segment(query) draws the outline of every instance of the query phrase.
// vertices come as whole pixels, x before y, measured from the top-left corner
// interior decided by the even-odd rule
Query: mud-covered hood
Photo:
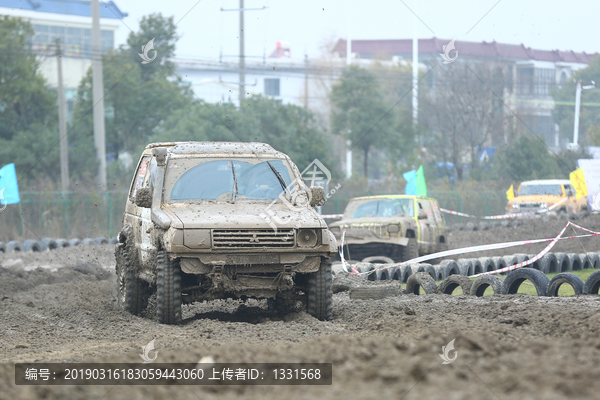
[[[261,202],[238,202],[234,204],[226,203],[210,203],[178,205],[173,204],[164,206],[165,211],[175,216],[185,229],[203,228],[208,229],[217,228],[221,229],[236,228],[242,229],[273,228],[273,224],[280,228],[304,227],[309,228],[326,228],[327,226],[322,218],[311,208],[290,209],[286,204],[280,203],[273,204]]]
[[[400,231],[404,231],[408,227],[416,224],[413,218],[406,216],[400,216],[396,217],[368,217],[342,220],[329,225],[331,229],[337,227],[341,229],[346,229],[346,235],[349,237],[359,237],[363,238],[372,236],[379,237],[388,236],[387,226],[395,224],[401,226]],[[333,231],[336,236],[340,236],[341,232],[336,229]]]
[[[539,203],[543,202],[553,204],[561,200],[564,196],[552,195],[525,195],[521,196],[518,196],[509,201],[508,204],[511,205],[517,203]]]

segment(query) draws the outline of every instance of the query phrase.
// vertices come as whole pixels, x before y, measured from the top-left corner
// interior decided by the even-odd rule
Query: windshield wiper
[[[235,197],[237,193],[238,189],[237,183],[237,179],[235,169],[233,160],[231,161],[232,165],[232,170],[234,182],[234,187],[232,191],[231,200],[232,203],[235,202]]]
[[[281,175],[269,161],[267,161],[267,163],[276,176],[280,184],[284,190],[286,192],[290,194],[291,197],[291,193],[285,182],[285,181]]]

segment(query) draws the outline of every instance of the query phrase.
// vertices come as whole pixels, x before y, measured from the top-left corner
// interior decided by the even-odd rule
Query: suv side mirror
[[[423,219],[427,219],[428,217],[426,212],[424,211],[419,211],[418,215],[418,219],[420,220]]]
[[[148,187],[149,188],[141,188],[137,190],[134,202],[138,207],[145,208],[151,208],[152,204],[153,193],[153,189]]]
[[[325,191],[323,187],[317,186],[313,186],[310,188],[311,192],[311,199],[310,203],[311,207],[322,206],[325,202]]]

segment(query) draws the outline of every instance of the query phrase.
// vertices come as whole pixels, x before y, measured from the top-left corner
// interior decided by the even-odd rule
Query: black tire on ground
[[[570,285],[573,289],[576,296],[583,294],[584,287],[584,283],[581,278],[576,275],[572,273],[560,273],[553,277],[549,284],[547,292],[547,296],[554,297],[558,297],[558,292],[561,285],[566,283]]]
[[[452,260],[443,260],[440,264],[440,269],[442,272],[442,279],[446,279],[449,276],[454,274],[459,275],[460,275],[460,270],[458,265],[456,261]]]
[[[63,248],[70,247],[70,242],[65,239],[58,239],[56,240],[57,246],[57,248]]]
[[[480,231],[486,230],[490,229],[490,227],[489,223],[485,222],[481,221],[483,222],[479,222],[478,227]]]
[[[77,238],[74,238],[70,240],[69,241],[70,246],[76,246],[81,245],[81,240]]]
[[[117,298],[117,302],[120,307],[126,311],[134,315],[139,315],[146,307],[148,303],[148,284],[136,277],[130,263],[128,255],[124,244],[120,244],[116,251],[117,266],[116,267],[118,293]]]
[[[520,268],[509,273],[504,281],[502,288],[502,294],[516,294],[520,286],[525,280],[529,280],[534,286],[538,296],[547,296],[548,288],[550,281],[546,275],[539,271],[531,268]]]
[[[41,240],[36,242],[38,243],[40,247],[40,251],[44,251],[48,250],[48,247],[46,243]]]
[[[333,293],[337,293],[350,290],[350,288],[359,286],[363,284],[364,280],[363,278],[355,274],[349,273],[338,273],[332,280],[332,289]]]
[[[503,280],[497,276],[493,275],[482,275],[475,280],[472,285],[470,291],[471,295],[475,296],[480,297],[484,296],[485,291],[490,287],[493,289],[494,295],[501,294],[502,292]]]
[[[472,270],[472,275],[481,274],[479,273],[485,272],[483,269],[483,264],[482,264],[480,259],[471,259],[473,269]]]
[[[553,253],[547,253],[538,261],[540,266],[540,271],[545,274],[558,272],[558,261],[555,254]]]
[[[21,243],[17,241],[9,241],[6,245],[6,249],[8,253],[18,252],[22,251]]]
[[[531,268],[542,271],[541,270],[541,259],[535,261],[531,264],[528,266]],[[531,260],[538,255],[536,254],[532,254],[527,256],[530,258],[528,259]]]
[[[29,239],[30,240],[25,240],[22,244],[22,250],[26,252],[41,252],[42,250],[39,242],[35,240]]]
[[[109,244],[109,242],[107,238],[103,237],[98,237],[93,240],[99,245],[104,244]]]
[[[57,241],[51,238],[43,238],[42,241],[46,246],[49,250],[54,250],[58,248],[59,247]]]
[[[424,272],[428,273],[434,280],[435,282],[437,279],[437,272],[435,268],[430,264],[421,264],[424,265]]]
[[[436,277],[435,280],[438,281],[443,281],[443,271],[440,265],[438,264],[439,265],[435,265],[434,268],[436,273]]]
[[[410,265],[405,265],[401,267],[400,266],[402,274],[402,283],[406,283],[408,279],[412,273],[412,269]]]
[[[363,263],[384,264],[392,264],[395,262],[391,258],[383,256],[370,256],[372,257],[367,257],[362,260]]]
[[[97,244],[95,240],[90,238],[84,238],[81,242],[82,245],[95,245]]]
[[[507,267],[506,262],[503,257],[492,257],[492,260],[494,264],[495,268],[494,270],[498,270]]]
[[[321,264],[319,270],[309,275],[308,284],[308,291],[307,312],[320,320],[332,320],[332,285],[331,262],[328,258],[322,258]]]
[[[529,260],[531,258],[526,254],[516,254],[514,255],[516,258],[518,264],[519,262],[519,264]]]
[[[470,259],[458,259],[457,263],[459,267],[459,274],[463,276],[468,276],[473,275],[473,267],[472,260]]]
[[[479,228],[478,227],[475,223],[471,222],[467,222],[469,223],[466,223],[465,228],[466,231],[475,231]]]
[[[376,280],[381,281],[390,280],[390,270],[389,268],[385,268],[385,264],[378,264],[377,267],[378,269],[376,273]]]
[[[550,273],[557,272],[568,272],[572,270],[571,260],[566,253],[555,253],[555,254],[557,261],[557,270],[555,271],[550,270]]]
[[[351,286],[349,294],[351,300],[360,300],[381,299],[392,296],[397,296],[402,294],[402,289],[400,286],[384,285],[375,285],[371,286],[370,286],[352,287]]]
[[[482,267],[482,272],[489,272],[495,270],[495,265],[493,261],[490,257],[482,257],[478,259]]]
[[[418,257],[419,256],[418,247],[418,243],[416,238],[409,238],[408,241],[407,245],[404,247],[402,257],[402,261],[408,261]]]
[[[5,243],[0,241],[0,252],[5,253],[7,252],[6,245]]]
[[[157,319],[159,323],[168,324],[175,324],[181,321],[181,271],[177,260],[171,260],[167,253],[163,249],[157,253]],[[329,287],[331,293],[331,270],[329,265],[330,286]]]
[[[582,260],[583,268],[584,269],[597,269],[600,265],[600,258],[597,253],[593,253],[589,252],[588,253],[584,253],[580,254],[580,259]]]
[[[576,254],[572,253],[567,255],[569,259],[571,266],[571,271],[579,271],[583,269],[583,264],[579,254]]]
[[[419,272],[425,272],[424,264],[416,263],[418,264],[409,264],[410,268],[411,266],[412,273],[413,275]]]
[[[419,272],[415,274],[410,276],[407,282],[406,289],[406,293],[411,294],[419,295],[420,288],[423,288],[425,294],[433,294],[437,292],[437,286],[434,280],[428,273],[424,272]]]
[[[402,269],[399,267],[393,267],[390,271],[390,279],[402,282]]]
[[[600,271],[596,271],[589,276],[584,285],[584,294],[593,295],[598,295],[600,291]]]
[[[447,278],[439,285],[438,289],[438,293],[451,295],[457,287],[461,287],[463,294],[467,295],[471,294],[470,290],[473,283],[471,279],[465,276],[457,275],[452,275]]]
[[[517,257],[514,255],[509,255],[511,256],[506,256],[502,257],[504,260],[506,264],[506,266],[511,266],[517,264]]]

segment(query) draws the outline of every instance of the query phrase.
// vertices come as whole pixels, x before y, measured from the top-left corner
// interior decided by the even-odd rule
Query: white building
[[[63,55],[62,59],[63,79],[67,104],[67,118],[70,120],[78,85],[87,72],[91,65],[91,30],[92,26],[91,9],[91,4],[89,0],[0,0],[0,15],[6,15],[21,18],[30,22],[36,34],[31,38],[30,46],[38,56],[41,64],[40,71],[48,82],[50,87],[58,87],[58,81],[55,40],[60,39]],[[113,1],[103,1],[100,10],[101,44],[103,52],[114,48],[114,32],[120,27],[120,20],[128,15],[122,12]]]

